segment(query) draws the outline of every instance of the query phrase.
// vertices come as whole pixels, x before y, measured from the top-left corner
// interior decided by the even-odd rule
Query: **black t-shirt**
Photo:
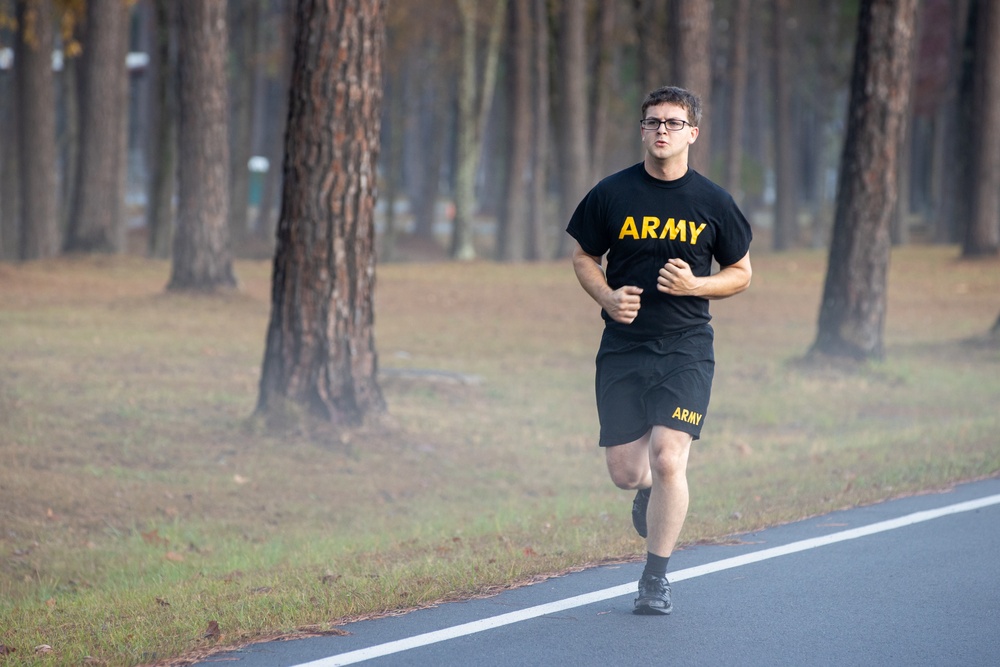
[[[713,257],[722,267],[734,264],[747,254],[752,237],[750,225],[729,194],[713,182],[691,169],[681,178],[674,181],[661,181],[648,174],[642,162],[601,180],[581,201],[570,220],[567,231],[587,254],[599,257],[607,253],[606,279],[613,290],[631,284],[643,289],[638,315],[631,324],[620,324],[601,311],[607,327],[629,337],[647,339],[657,338],[711,321],[708,300],[700,297],[676,297],[657,291],[658,272],[670,258],[680,258],[687,262],[696,276],[710,276]]]

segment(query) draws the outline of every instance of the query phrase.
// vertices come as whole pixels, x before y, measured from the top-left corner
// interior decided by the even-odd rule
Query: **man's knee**
[[[611,480],[618,488],[630,490],[649,486],[649,443],[648,434],[631,443],[606,448],[606,461]]]
[[[680,474],[686,474],[687,464],[692,438],[689,434],[664,427],[658,427],[653,430],[650,454],[650,466],[653,474],[662,477],[670,477]]]
[[[639,469],[632,467],[619,466],[613,467],[609,465],[609,471],[611,480],[618,488],[628,490],[633,490],[642,487],[647,474],[645,469]]]

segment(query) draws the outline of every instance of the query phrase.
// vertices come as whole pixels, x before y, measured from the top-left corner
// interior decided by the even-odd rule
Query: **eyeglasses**
[[[678,131],[684,128],[685,125],[692,126],[690,123],[684,120],[675,118],[666,119],[647,118],[640,120],[640,125],[643,130],[652,131],[658,130],[661,124],[665,126],[668,131]]]

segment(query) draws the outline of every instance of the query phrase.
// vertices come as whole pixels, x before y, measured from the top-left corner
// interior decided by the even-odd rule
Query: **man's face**
[[[656,130],[641,130],[643,144],[648,154],[658,160],[669,160],[686,152],[688,148],[696,139],[698,135],[698,128],[686,124],[689,120],[686,110],[683,106],[669,103],[665,103],[649,107],[646,111],[645,118],[663,120],[677,119],[685,121],[683,128],[675,131],[668,130],[662,122]]]

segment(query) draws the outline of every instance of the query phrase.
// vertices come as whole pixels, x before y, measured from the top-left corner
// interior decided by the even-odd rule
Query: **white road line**
[[[295,667],[339,667],[473,634],[546,615],[634,593],[636,584],[633,582],[484,619],[303,663]],[[671,583],[686,580],[782,556],[900,528],[946,516],[975,510],[1000,503],[1000,494],[929,510],[923,511],[853,529],[796,542],[677,571],[670,574]]]

